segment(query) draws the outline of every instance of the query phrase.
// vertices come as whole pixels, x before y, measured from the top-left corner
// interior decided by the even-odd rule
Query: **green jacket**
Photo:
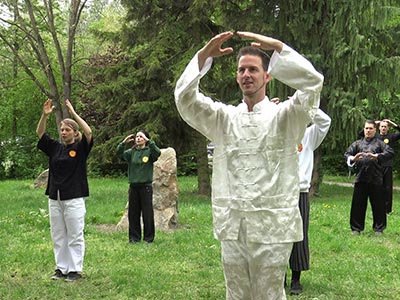
[[[157,160],[161,153],[160,149],[157,146],[154,141],[150,140],[144,148],[140,149],[136,147],[132,148],[126,148],[125,143],[119,143],[117,147],[117,153],[120,158],[128,163],[128,180],[130,184],[151,184],[153,180],[153,164]]]

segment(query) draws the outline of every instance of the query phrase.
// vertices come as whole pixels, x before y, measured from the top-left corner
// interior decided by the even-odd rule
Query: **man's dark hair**
[[[375,120],[371,119],[366,119],[364,123],[365,125],[365,123],[372,124],[374,125],[374,128],[376,124],[375,124]]]
[[[257,56],[261,58],[264,71],[266,71],[268,70],[269,60],[270,59],[268,54],[261,50],[252,46],[247,46],[240,49],[237,56],[237,64],[242,56],[248,55]]]

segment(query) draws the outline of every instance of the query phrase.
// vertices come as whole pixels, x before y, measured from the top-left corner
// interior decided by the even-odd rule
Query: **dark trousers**
[[[130,185],[129,192],[128,221],[129,219],[129,242],[137,242],[141,240],[141,223],[140,221],[141,215],[143,220],[143,240],[147,242],[153,242],[155,234],[154,213],[152,200],[153,190],[151,185]]]
[[[350,225],[351,229],[360,232],[364,230],[365,225],[366,209],[367,211],[368,197],[370,202],[372,211],[373,219],[373,230],[376,232],[382,232],[386,227],[386,221],[385,200],[382,193],[383,188],[381,185],[377,185],[361,182],[355,183],[354,188],[351,208],[350,219]]]
[[[291,271],[303,271],[309,269],[309,248],[308,235],[309,219],[310,205],[308,195],[308,193],[301,192],[299,198],[299,208],[303,223],[303,240],[298,242],[294,242],[289,262]]]
[[[391,165],[386,167],[383,167],[383,186],[385,201],[386,213],[390,213],[392,212],[393,198],[393,173]]]

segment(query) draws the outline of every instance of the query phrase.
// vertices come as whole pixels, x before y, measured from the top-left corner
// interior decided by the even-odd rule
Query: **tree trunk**
[[[11,135],[12,139],[14,139],[16,138],[18,134],[17,127],[17,119],[18,112],[16,108],[17,107],[17,100],[15,96],[12,101],[14,102],[12,116]],[[18,76],[18,61],[14,55],[13,60],[13,79],[16,80]],[[17,52],[18,52],[19,48],[18,42],[16,41],[15,40],[14,45]]]
[[[309,195],[310,197],[317,196],[319,191],[319,187],[322,182],[323,178],[322,157],[322,151],[319,147],[314,152],[314,165],[312,174],[311,185],[309,191]]]

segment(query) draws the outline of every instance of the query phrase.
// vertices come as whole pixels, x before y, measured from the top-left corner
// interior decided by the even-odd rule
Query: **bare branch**
[[[30,20],[30,21],[32,25],[33,34],[37,43],[39,51],[40,56],[45,66],[43,69],[43,71],[46,75],[50,88],[53,89],[52,92],[54,95],[58,95],[57,83],[55,79],[50,60],[48,56],[47,51],[44,45],[43,40],[41,36],[39,31],[37,22],[33,11],[33,7],[31,1],[29,0],[25,0],[27,7]]]
[[[65,73],[65,67],[63,54],[61,48],[57,34],[54,22],[53,6],[52,1],[44,0],[45,7],[48,20],[48,23],[55,47],[58,59],[60,70],[63,77],[63,81],[65,81],[64,75]]]
[[[71,81],[71,74],[73,51],[75,37],[77,28],[82,11],[84,8],[87,1],[86,0],[82,2],[82,4],[80,0],[72,0],[70,6],[69,26],[68,37],[67,50],[65,66],[65,75],[64,90],[64,94],[69,95],[70,91]]]
[[[20,80],[16,81],[15,80],[13,84],[4,84],[0,85],[1,90],[2,89],[6,89],[15,88],[19,86],[22,82],[27,81],[32,81],[32,79],[27,77],[25,78],[21,78]],[[45,94],[48,95],[50,94]]]
[[[4,41],[4,42],[12,51],[15,57],[21,65],[26,73],[31,79],[45,95],[50,96],[50,94],[33,73],[25,63],[24,61],[19,54],[17,49],[15,48],[13,44],[9,42],[5,36],[1,33],[0,34],[0,39]]]

